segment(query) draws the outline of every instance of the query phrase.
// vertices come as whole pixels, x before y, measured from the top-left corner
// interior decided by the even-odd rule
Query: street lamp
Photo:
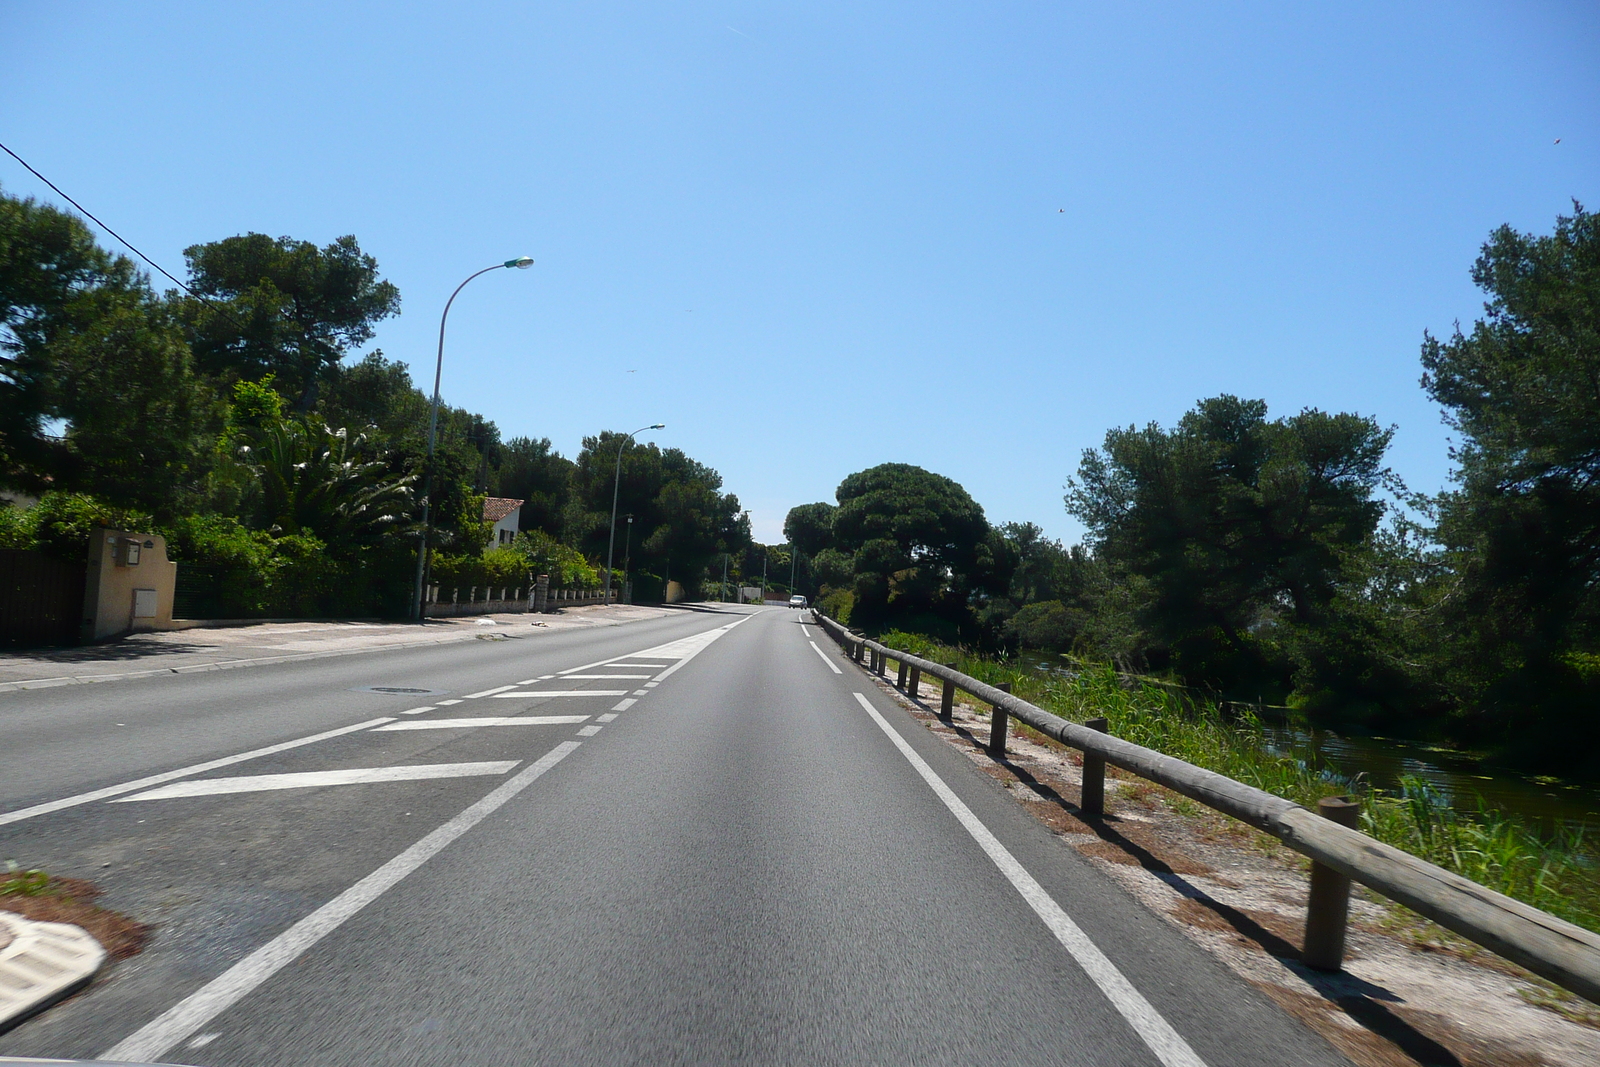
[[[475,272],[463,281],[448,299],[441,317],[434,388],[432,398],[427,452],[424,470],[422,520],[415,574],[413,613],[419,623],[425,622],[423,607],[423,588],[429,529],[432,462],[435,450],[437,422],[442,372],[442,360],[446,321],[455,297],[470,281],[493,270],[514,268],[527,269],[535,263],[531,257],[523,256]]]
[[[665,428],[665,424],[654,424],[637,429],[625,436],[618,450],[615,468],[613,502],[609,532],[608,549],[604,594],[604,603],[610,605],[610,599],[615,527],[617,512],[618,492],[620,484],[620,464],[623,452],[636,434],[645,430]]]
[[[630,512],[626,517],[625,557],[624,568],[623,597],[626,602],[630,603],[629,594],[631,567],[631,531],[635,516]]]

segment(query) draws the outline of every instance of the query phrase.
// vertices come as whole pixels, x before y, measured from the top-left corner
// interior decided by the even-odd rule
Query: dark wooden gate
[[[32,550],[0,549],[0,646],[34,646],[75,644],[79,642],[83,615],[87,564],[83,562],[65,562]]]

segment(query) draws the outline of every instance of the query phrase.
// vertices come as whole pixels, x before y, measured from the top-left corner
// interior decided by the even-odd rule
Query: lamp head
[[[658,429],[665,428],[665,424],[655,424],[647,428],[652,429]]]
[[[504,262],[503,267],[509,268],[527,269],[533,265],[534,261],[531,257],[523,256],[515,259]]]

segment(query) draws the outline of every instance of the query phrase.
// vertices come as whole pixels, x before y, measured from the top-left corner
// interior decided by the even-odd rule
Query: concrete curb
[[[10,912],[0,911],[0,924],[13,939],[0,952],[0,1032],[5,1030],[69,994],[90,980],[106,960],[106,952],[90,934],[75,925],[30,921]]]

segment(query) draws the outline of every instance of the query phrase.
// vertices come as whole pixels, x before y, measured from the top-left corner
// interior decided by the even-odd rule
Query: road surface
[[[108,905],[156,926],[150,946],[74,998],[0,1036],[0,1054],[158,1060],[196,1065],[833,1064],[1333,1065],[1346,1061],[1086,863],[875,686],[800,611],[704,607],[614,628],[0,695],[0,857],[99,882]]]

